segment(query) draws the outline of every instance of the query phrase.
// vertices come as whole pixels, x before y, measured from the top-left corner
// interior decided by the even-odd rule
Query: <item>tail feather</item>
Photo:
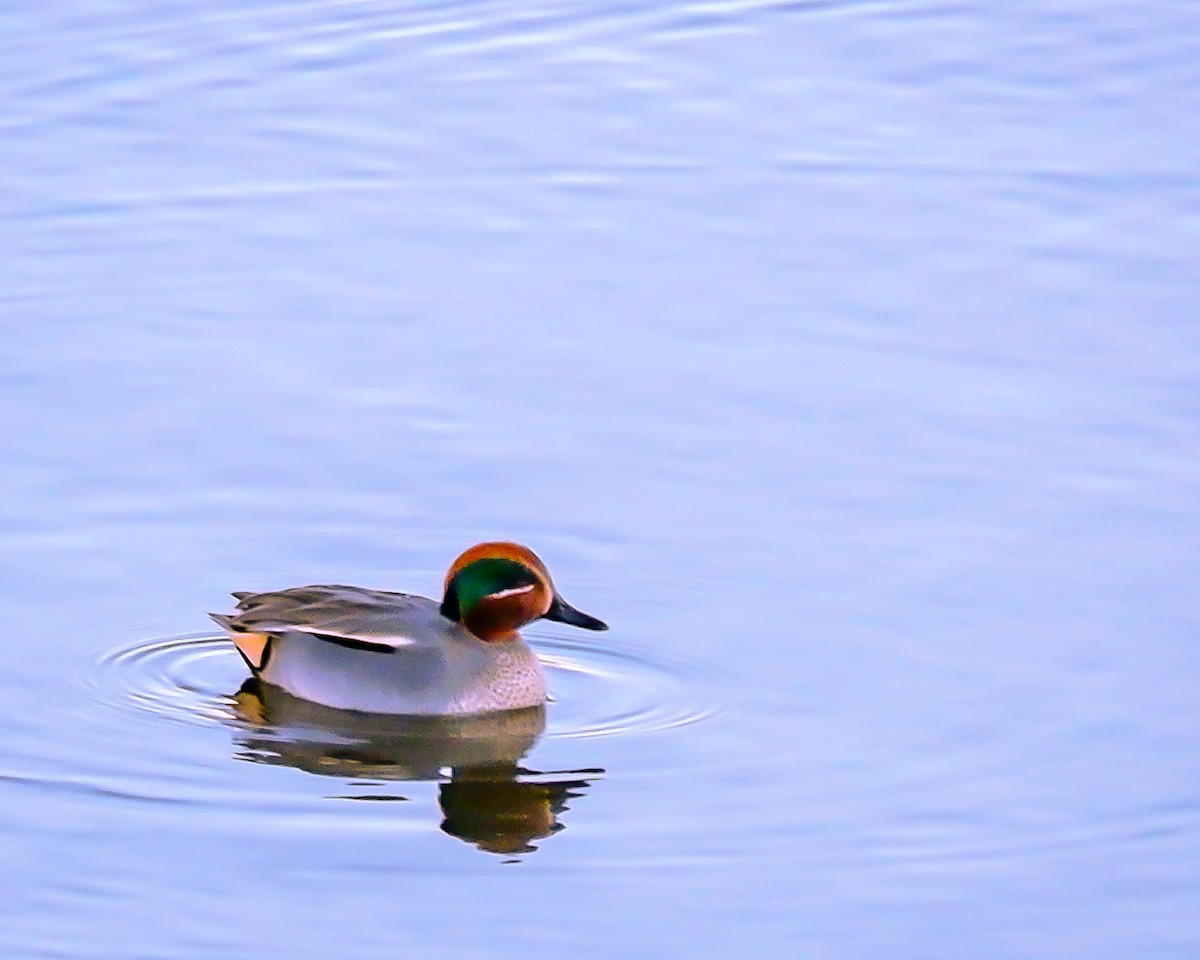
[[[244,627],[234,625],[234,617],[221,614],[209,613],[208,615],[218,624],[229,632],[234,645],[252,671],[256,674],[262,669],[269,654],[271,635],[266,633],[247,632]]]

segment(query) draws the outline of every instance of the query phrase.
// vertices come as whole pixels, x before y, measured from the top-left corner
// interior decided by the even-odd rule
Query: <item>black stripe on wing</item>
[[[376,653],[391,654],[396,653],[396,647],[382,642],[374,642],[366,640],[310,631],[306,630],[309,635],[322,641],[350,649]]]

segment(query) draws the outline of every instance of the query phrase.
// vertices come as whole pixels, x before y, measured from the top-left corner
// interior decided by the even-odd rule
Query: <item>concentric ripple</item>
[[[530,640],[545,667],[552,698],[547,738],[581,738],[648,733],[680,727],[708,718],[718,709],[711,682],[699,668],[623,644],[619,649],[548,635],[530,635]],[[86,681],[98,700],[113,710],[146,714],[180,723],[220,723],[231,719],[230,700],[245,676],[245,668],[225,638],[206,634],[191,634],[140,641],[105,652]]]
[[[719,704],[713,693],[716,684],[698,666],[677,661],[626,644],[614,649],[585,641],[536,634],[529,637],[546,669],[552,700],[548,738],[582,738],[647,733],[672,729],[705,720],[718,712]]]
[[[100,658],[88,680],[99,701],[118,711],[148,712],[161,718],[184,723],[228,721],[230,697],[244,677],[244,666],[226,639],[206,634],[189,634],[141,641],[108,651]]]

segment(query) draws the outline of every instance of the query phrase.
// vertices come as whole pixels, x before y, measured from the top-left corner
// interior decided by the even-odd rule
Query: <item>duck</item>
[[[543,561],[529,548],[513,542],[497,541],[475,544],[455,558],[445,577],[441,602],[414,594],[343,585],[311,585],[261,593],[235,592],[236,613],[208,615],[223,628],[255,678],[303,700],[342,710],[412,716],[461,716],[543,706],[548,694],[538,657],[517,631],[535,620],[544,619],[596,631],[609,629],[606,623],[571,606],[559,594]]]

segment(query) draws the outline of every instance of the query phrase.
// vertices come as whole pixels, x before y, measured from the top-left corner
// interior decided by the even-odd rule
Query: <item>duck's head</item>
[[[540,559],[526,547],[511,542],[487,542],[471,547],[456,559],[446,575],[441,614],[449,619],[460,622],[474,635],[484,641],[498,642],[512,639],[520,627],[540,618],[566,623],[592,630],[607,630],[605,623],[570,606],[557,593],[547,569]]]

